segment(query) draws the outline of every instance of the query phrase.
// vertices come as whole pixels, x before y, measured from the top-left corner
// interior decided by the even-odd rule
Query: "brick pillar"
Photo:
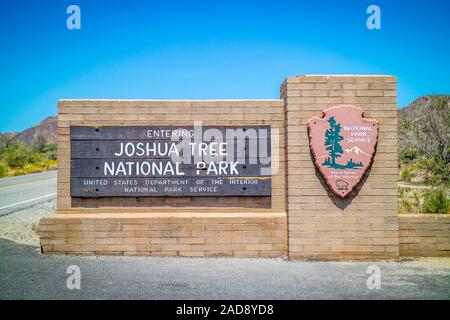
[[[346,259],[382,259],[399,257],[398,188],[397,184],[398,174],[396,78],[391,76],[328,76],[300,76],[287,78],[281,87],[281,95],[285,102],[286,150],[286,173],[288,224],[288,253],[291,258]],[[310,151],[307,130],[307,123],[310,118],[322,115],[322,109],[341,104],[350,104],[364,109],[366,118],[376,118],[380,124],[377,150],[372,168],[366,181],[362,184],[347,199],[341,199],[333,195],[321,176],[315,168]]]

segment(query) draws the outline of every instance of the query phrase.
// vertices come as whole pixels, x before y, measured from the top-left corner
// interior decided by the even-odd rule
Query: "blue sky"
[[[211,0],[207,1],[71,0],[23,0],[5,1],[0,1],[0,75],[1,111],[0,132],[24,130],[50,115],[56,115],[56,101],[61,98],[209,99],[254,98],[278,98],[280,84],[286,76],[302,74],[389,74],[398,76],[398,103],[401,108],[422,94],[450,94],[450,26],[450,2],[441,0],[387,1],[374,0],[306,1],[257,1]],[[373,31],[366,29],[366,9],[371,4],[380,5],[382,15],[382,30]],[[66,26],[66,9],[71,3],[81,7],[81,30],[68,30]]]

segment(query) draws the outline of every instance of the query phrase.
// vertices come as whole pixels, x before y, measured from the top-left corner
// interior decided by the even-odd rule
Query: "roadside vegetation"
[[[399,128],[400,132],[400,142],[399,155],[400,159],[399,178],[401,182],[399,192],[400,213],[450,213],[450,96],[433,96],[418,108],[414,114],[400,118]]]
[[[56,157],[56,144],[48,144],[45,138],[40,135],[32,145],[28,145],[24,143],[11,140],[8,136],[0,136],[0,177],[13,176],[42,172],[50,170],[55,170],[57,166]]]

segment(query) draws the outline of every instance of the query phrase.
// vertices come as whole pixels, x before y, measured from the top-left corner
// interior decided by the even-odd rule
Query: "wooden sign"
[[[364,175],[371,166],[376,149],[378,134],[378,122],[373,119],[365,119],[363,116],[363,110],[353,106],[343,105],[329,108],[324,111],[322,118],[314,117],[308,121],[308,129],[310,142],[310,146],[316,166],[333,192],[339,197],[344,198],[349,195],[362,179]]]
[[[206,126],[202,127],[176,126],[153,127],[143,126],[109,126],[101,127],[71,126],[71,197],[101,197],[124,196],[136,197],[155,196],[271,196],[271,151],[270,126]]]

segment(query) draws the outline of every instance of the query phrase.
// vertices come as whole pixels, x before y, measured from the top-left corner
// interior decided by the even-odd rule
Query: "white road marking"
[[[43,196],[27,200],[15,203],[7,206],[1,207],[0,206],[0,210],[12,207],[29,202],[45,198],[50,197],[56,195],[56,193],[51,193],[53,194],[50,194]]]

